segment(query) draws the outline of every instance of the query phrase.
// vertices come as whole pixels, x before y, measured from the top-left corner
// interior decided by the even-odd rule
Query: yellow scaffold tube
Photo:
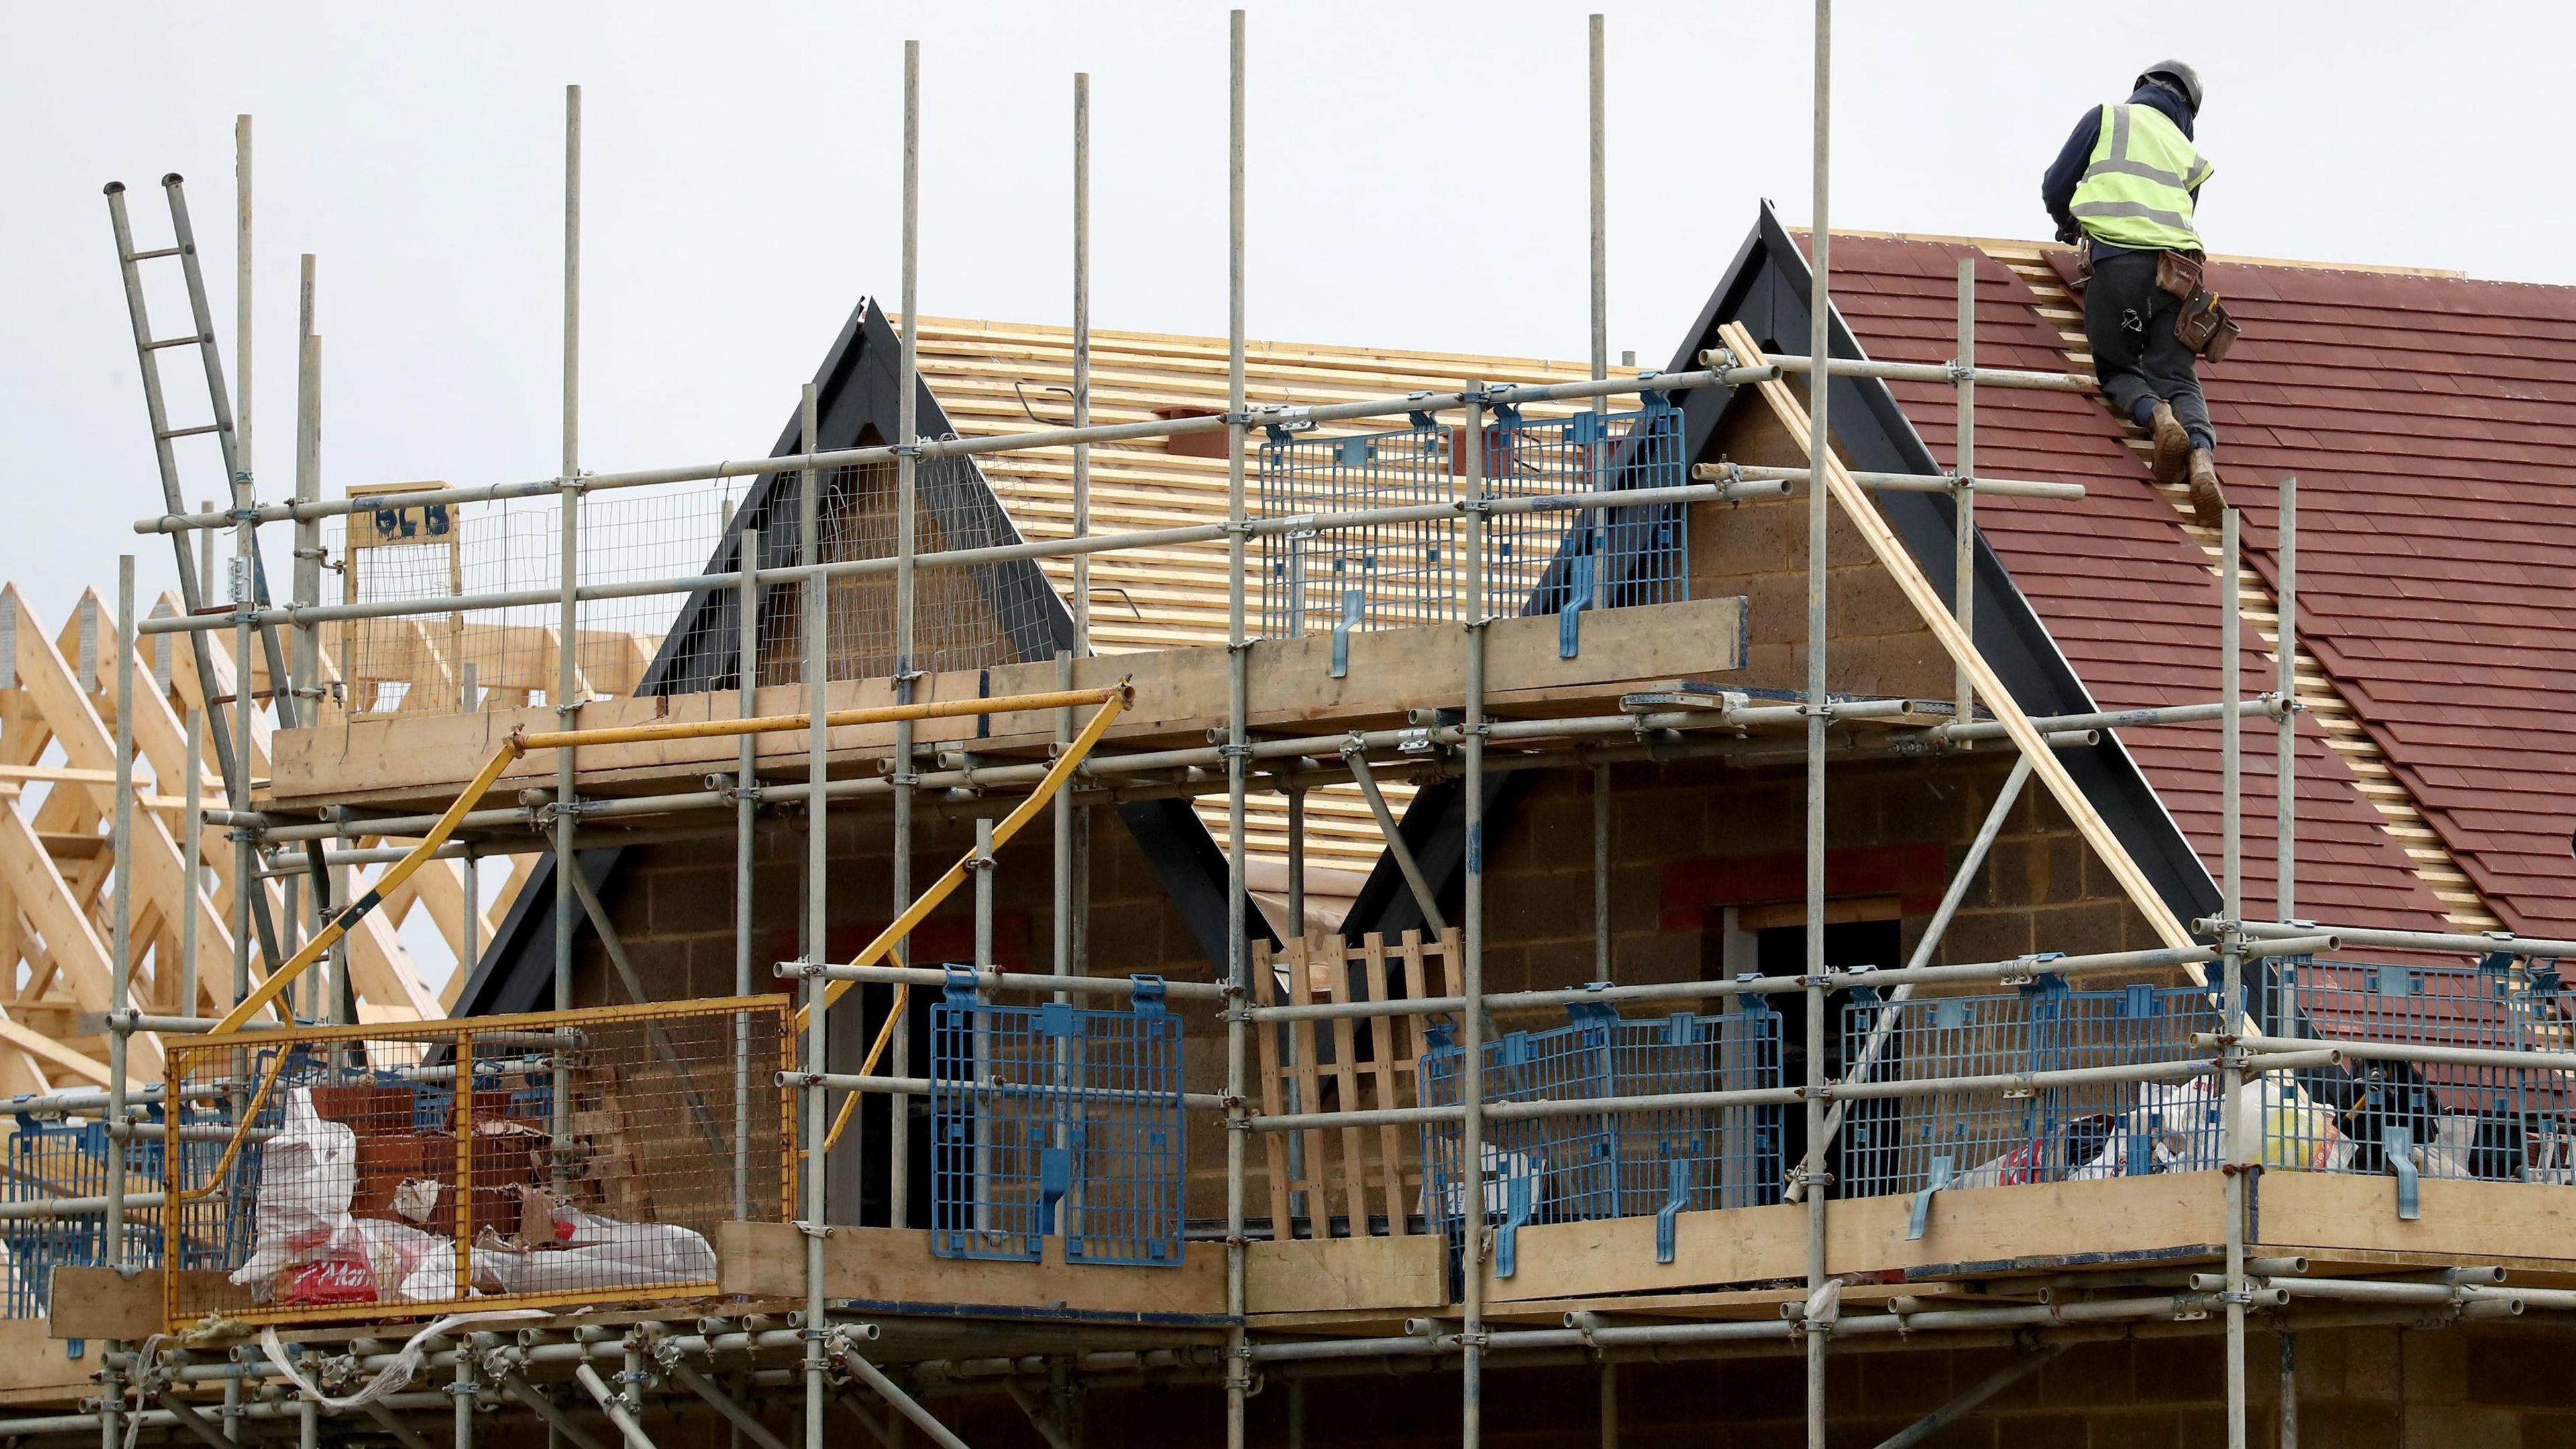
[[[1030,793],[994,827],[992,846],[997,850],[1046,807],[1104,735],[1129,700],[1124,687],[1102,700],[1099,709]],[[966,881],[973,856],[971,851],[933,883],[848,964],[863,968],[884,959],[923,919]],[[854,984],[848,981],[828,982],[820,1000],[826,1008]],[[795,1027],[801,1033],[809,1021],[810,1005],[797,1011]]]
[[[207,1034],[214,1037],[240,1031],[438,851],[512,763],[537,750],[798,731],[812,727],[811,716],[798,714],[542,732],[513,731],[412,850],[395,863],[363,895],[339,908],[308,942],[229,1011]],[[827,729],[899,721],[1043,711],[1098,703],[1103,709],[1066,760],[1077,763],[1130,695],[1124,682],[1103,688],[856,708],[827,712],[822,719]],[[1060,786],[1067,763],[1059,761],[1027,803],[1012,814],[1006,828],[1015,829]]]

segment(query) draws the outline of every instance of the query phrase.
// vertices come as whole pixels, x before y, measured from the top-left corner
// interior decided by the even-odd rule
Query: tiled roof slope
[[[2576,548],[2576,289],[2280,267],[2215,266],[2210,279],[2245,325],[2245,339],[2208,384],[2231,491],[2268,551],[2280,476],[2298,477],[2301,632],[2448,850],[2510,929],[2563,936],[2576,931],[2576,717],[2576,610],[2565,590]]]
[[[2413,929],[2452,929],[2482,916],[2475,898],[2436,899],[2444,854],[2465,862],[2483,900],[2517,930],[2576,927],[2576,884],[2566,850],[2576,746],[2545,712],[2551,690],[2567,692],[2567,635],[2537,592],[2547,549],[2565,545],[2573,514],[2554,529],[2508,512],[2544,517],[2546,396],[2558,400],[2560,442],[2576,441],[2576,382],[2563,380],[2576,347],[2571,293],[2427,278],[2228,265],[2213,276],[2247,325],[2246,341],[2207,379],[2233,502],[2245,511],[2252,586],[2243,664],[2250,692],[2274,679],[2268,596],[2278,473],[2301,477],[2300,638],[2325,671],[2300,687],[2317,712],[2300,720],[2299,915]],[[2206,544],[2151,482],[2129,431],[2091,398],[1994,387],[1978,393],[1978,470],[2083,482],[2081,503],[1981,499],[1977,513],[1990,541],[2098,702],[2112,709],[2217,697],[2219,598]],[[1837,236],[1833,283],[1838,308],[1872,357],[1944,361],[1954,352],[1958,244]],[[2087,370],[2062,293],[2033,290],[2027,258],[1999,248],[1980,254],[1979,361],[1985,365]],[[2215,875],[2219,865],[2218,728],[2212,725],[2128,732],[2126,742]],[[2248,908],[2272,910],[2272,728],[2249,720],[2246,766]],[[1955,398],[1945,386],[1896,384],[1908,417],[1945,466],[1954,458]],[[2554,318],[2555,357],[2500,366],[2494,384],[2464,387],[2449,371],[2466,354],[2522,353],[2550,326]],[[2439,840],[2404,838],[2415,812],[2372,802],[2410,791]],[[2329,749],[2322,724],[2365,731],[2380,750]],[[2471,550],[2500,549],[2518,562],[2482,570]],[[2530,733],[2503,740],[2492,724],[2515,717]],[[2395,778],[2370,775],[2382,750]]]

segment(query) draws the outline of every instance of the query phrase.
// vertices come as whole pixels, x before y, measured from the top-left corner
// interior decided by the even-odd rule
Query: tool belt
[[[2241,330],[2218,297],[2203,285],[2204,253],[2167,250],[2158,253],[2156,286],[2182,302],[2175,323],[2176,337],[2187,350],[2212,363],[2222,362]]]

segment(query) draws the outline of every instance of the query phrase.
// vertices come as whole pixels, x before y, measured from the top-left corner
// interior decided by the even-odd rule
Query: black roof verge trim
[[[2069,772],[2170,908],[2186,921],[2216,912],[2220,897],[2207,869],[2115,733],[2106,732],[2096,747],[2059,752]],[[1721,345],[1717,329],[1728,321],[1742,322],[1764,348],[1804,355],[1808,345],[1812,272],[1804,253],[1767,203],[1667,366],[1673,371],[1694,369],[1703,350]],[[2033,714],[2076,713],[2096,708],[2089,692],[1987,541],[1980,536],[1975,550],[1975,636],[1978,647],[2017,702]],[[1837,377],[1831,382],[1835,436],[1859,470],[1938,473],[1939,465],[1883,380]],[[1446,909],[1460,897],[1462,798],[1456,781],[1443,781],[1418,793],[1399,828]],[[1883,515],[1943,597],[1953,592],[1954,507],[1945,494],[1888,493],[1877,497]],[[1394,932],[1421,925],[1421,915],[1391,858],[1382,854],[1349,913],[1344,934],[1354,942],[1367,931]],[[1681,394],[1686,458],[1709,462],[1708,450],[1739,390],[1713,386]],[[1837,310],[1830,320],[1831,355],[1858,360],[1866,356]],[[1493,830],[1511,798],[1506,774],[1489,780],[1486,827]]]
[[[862,298],[845,321],[816,374],[819,447],[830,450],[864,446],[896,435],[900,338],[874,300]],[[553,863],[549,857],[532,873],[458,997],[456,1016],[542,1009],[551,1004]],[[1225,858],[1186,802],[1157,802],[1118,810],[1213,963],[1223,963]],[[636,693],[666,695],[735,688],[738,666],[738,598],[729,588],[688,595]],[[1034,596],[1043,602],[1041,618],[1007,611],[1013,648],[1024,661],[1048,658],[1073,641],[1071,616],[1043,577],[1028,586],[1039,565],[1025,559],[969,570],[986,598]],[[954,470],[922,493],[925,505],[947,531],[971,537],[1018,537],[1015,523],[977,468],[969,481]],[[736,568],[741,530],[762,525],[781,490],[797,487],[800,473],[762,473],[739,505],[708,562],[710,574]],[[916,379],[916,425],[924,437],[955,436],[950,420],[926,383]],[[622,858],[622,848],[581,851],[585,876],[602,886]],[[771,456],[801,452],[802,420],[792,412]],[[1259,912],[1247,905],[1247,919],[1260,926]]]

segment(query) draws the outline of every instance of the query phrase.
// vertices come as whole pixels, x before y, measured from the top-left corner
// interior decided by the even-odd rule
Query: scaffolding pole
[[[919,41],[905,41],[903,174],[899,248],[903,319],[898,358],[898,484],[895,574],[895,700],[910,704],[916,684],[918,458],[921,454],[918,421],[917,279],[918,275]],[[897,724],[892,764],[891,901],[911,901],[916,792],[915,729],[909,721]],[[888,1226],[908,1226],[910,1110],[908,1100],[899,1094],[890,1105]],[[901,1075],[910,1069],[910,1031],[898,1029],[890,1045],[890,1069]],[[912,943],[907,935],[892,943],[896,958],[909,961]]]
[[[1816,482],[1808,488],[1806,662],[1807,747],[1805,837],[1805,975],[1818,982],[1825,974],[1827,648],[1829,489]],[[1827,1260],[1825,1121],[1825,1016],[1829,998],[1821,986],[1810,985],[1805,1005],[1806,1150],[1801,1179],[1806,1201],[1806,1310],[1802,1316],[1808,1449],[1826,1449],[1826,1353],[1829,1324],[1817,1320],[1825,1292]],[[1831,326],[1829,197],[1831,0],[1816,0],[1814,18],[1813,252],[1810,297],[1809,459],[1819,475],[1829,469],[1832,443],[1829,428]]]
[[[1090,425],[1090,293],[1089,270],[1090,186],[1090,90],[1087,72],[1074,76],[1073,159],[1073,423],[1077,429]],[[1064,952],[1072,975],[1087,971],[1089,936],[1090,809],[1069,798],[1058,808],[1069,816],[1064,822],[1066,864],[1060,869],[1066,886],[1055,906],[1064,924]],[[1093,655],[1089,555],[1076,555],[1072,563],[1073,661]],[[1072,537],[1085,538],[1090,532],[1090,446],[1077,442],[1072,449]],[[1071,738],[1070,713],[1061,717],[1064,736]]]
[[[1954,508],[1954,613],[1963,633],[1974,639],[1975,478],[1975,311],[1979,251],[1972,247],[1958,259],[1956,437],[1953,471],[1961,483],[1951,491]],[[1968,671],[1962,666],[1955,671],[1955,720],[1964,723],[1974,720],[1974,688]]]
[[[131,554],[119,558],[114,750],[115,798],[111,819],[113,857],[117,863],[112,894],[110,1011],[120,1013],[131,1010],[133,970],[133,874],[134,774],[135,560]],[[108,1140],[103,1255],[104,1267],[121,1272],[127,1269],[127,1181],[129,1153],[122,1138]],[[126,1122],[130,1031],[112,1029],[109,1034],[109,1115],[111,1122]],[[100,1411],[103,1449],[119,1449],[121,1388],[112,1368],[103,1375]],[[246,872],[238,881],[244,891],[257,888]],[[240,693],[248,696],[246,655]],[[112,1340],[107,1347],[112,1355],[124,1346]],[[240,737],[246,747],[250,737],[246,730]]]
[[[752,880],[756,856],[756,817],[759,801],[755,737],[745,734],[739,742],[733,798],[735,857],[734,861],[735,995],[749,996],[754,990],[754,921]],[[760,588],[757,578],[761,534],[756,528],[744,528],[738,538],[739,559],[737,688],[739,713],[748,718],[758,713]],[[733,1199],[736,1219],[749,1218],[749,1106],[751,1045],[748,1019],[737,1019],[735,1026],[735,1149]]]
[[[2248,1146],[2243,1121],[2243,1045],[2233,1040],[2222,1043],[2220,1063],[2225,1231],[2225,1418],[2228,1449],[2248,1449],[2247,1283],[2246,1271]],[[2230,712],[2222,717],[2221,807],[2223,913],[2233,922],[2244,916],[2241,823],[2241,717]],[[2232,697],[2240,682],[2241,642],[2240,514],[2231,508],[2224,513],[2221,532],[2221,686]],[[2221,936],[2222,1018],[2229,1036],[2234,1038],[2246,1017],[2241,932],[2231,929]],[[2258,1137],[2249,1150],[2258,1159],[2263,1149]]]
[[[557,670],[551,702],[561,732],[578,729],[578,544],[580,501],[578,430],[581,93],[579,85],[565,87],[561,423]],[[572,944],[581,913],[573,880],[579,867],[574,844],[578,814],[576,749],[559,749],[551,830],[556,889],[551,1000],[555,1010],[569,1010],[573,1003]],[[551,1097],[552,1130],[559,1139],[569,1134],[569,1076],[557,1065]]]
[[[1459,1019],[1460,1189],[1467,1199],[1462,1331],[1462,1447],[1479,1449],[1483,1425],[1482,1383],[1488,1223],[1484,1165],[1485,1113],[1483,1067],[1487,1017],[1483,969],[1484,905],[1484,566],[1483,514],[1478,507],[1484,496],[1484,409],[1471,403],[1462,424],[1464,472],[1460,490],[1467,507],[1462,525],[1460,562],[1463,675],[1462,803],[1464,834],[1461,911],[1461,991],[1467,1004]],[[1470,394],[1481,393],[1482,380],[1469,385]]]
[[[1596,382],[1608,379],[1606,188],[1606,16],[1597,12],[1588,16],[1588,61],[1591,375]],[[1594,978],[1605,983],[1614,979],[1610,854],[1610,766],[1601,763],[1593,771]],[[1604,1446],[1615,1443],[1615,1410],[1610,1407],[1612,1391],[1605,1369],[1604,1390]],[[1595,564],[1596,589],[1606,589],[1606,569]],[[1604,395],[1593,400],[1596,414],[1607,411],[1608,399]]]
[[[322,340],[316,330],[317,266],[314,254],[300,257],[298,391],[294,498],[305,503],[321,497],[321,388]],[[293,531],[292,594],[298,607],[319,606],[324,551],[319,520],[299,521]],[[323,690],[319,625],[300,625],[293,632],[293,695],[318,712]],[[294,897],[287,896],[285,935],[292,941],[299,936]],[[235,980],[231,999],[237,1001],[250,989],[245,971]],[[471,960],[459,963],[459,970],[470,969]],[[246,966],[246,953],[237,952],[237,958]],[[263,889],[244,883],[241,889]]]
[[[1089,75],[1078,72],[1074,77],[1073,106],[1073,252],[1072,413],[1076,430],[1089,427],[1090,347],[1089,266]],[[1072,567],[1071,609],[1074,629],[1073,652],[1078,658],[1091,654],[1090,560],[1087,555],[1075,555]],[[1089,444],[1077,441],[1072,446],[1072,537],[1079,539],[1088,535],[1090,518]]]
[[[830,658],[826,585],[811,579],[802,587],[801,676],[807,703],[807,778],[803,919],[804,961],[818,965],[827,959],[828,796],[823,788],[828,772],[828,682]],[[819,1086],[807,1089],[796,1115],[804,1133],[803,1176],[806,1360],[804,1449],[824,1449],[823,1413],[829,1397],[825,1374],[824,1226],[827,1222],[825,1132],[828,1119],[828,1096]],[[800,558],[810,566],[821,558],[823,492],[819,472],[807,467],[800,476]],[[806,991],[805,1061],[810,1074],[828,1071],[828,1017],[825,982],[810,979]],[[814,451],[819,424],[818,388],[808,381],[800,397],[800,424],[806,452]],[[851,1158],[862,1166],[853,1208],[864,1201],[863,1125],[854,1122]],[[855,1014],[864,1017],[864,998]]]
[[[1226,1449],[1245,1449],[1251,1366],[1244,1317],[1246,1312],[1247,1024],[1242,1011],[1253,1002],[1245,912],[1249,640],[1246,620],[1247,506],[1243,450],[1246,442],[1245,235],[1246,198],[1245,11],[1229,11],[1227,536],[1228,558],[1228,706],[1226,732],[1227,824],[1226,981],[1234,997],[1227,1015],[1226,1095],[1232,1104],[1227,1131],[1225,1311],[1227,1318]]]
[[[2296,477],[2285,475],[2279,486],[2276,527],[2277,598],[2276,609],[2277,716],[2276,737],[2276,846],[2275,920],[2286,923],[2294,919],[2296,797],[2297,631]]]

